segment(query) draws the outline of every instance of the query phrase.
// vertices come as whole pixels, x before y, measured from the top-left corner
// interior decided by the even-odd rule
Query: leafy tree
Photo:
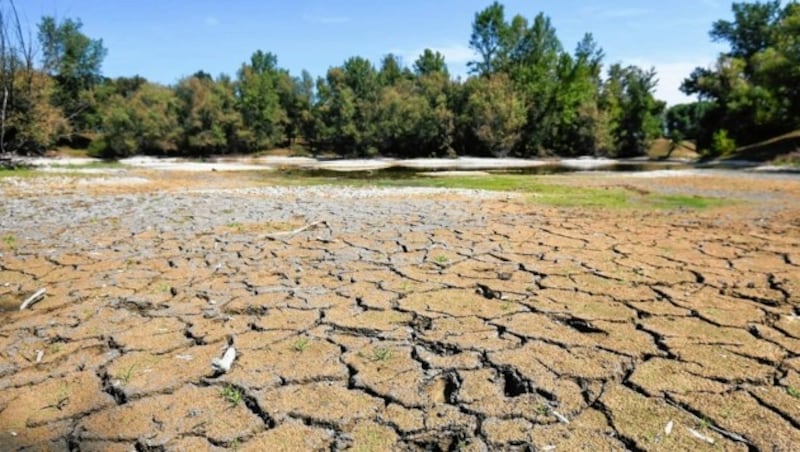
[[[661,117],[665,104],[655,99],[653,93],[657,83],[656,74],[653,69],[644,70],[635,66],[623,67],[616,63],[609,70],[609,76],[605,86],[604,99],[607,108],[612,111],[612,128],[611,132],[615,143],[614,155],[621,157],[628,157],[644,154],[652,139],[661,135]]]
[[[290,80],[285,79],[289,76],[277,68],[277,57],[271,53],[265,53],[259,50],[252,55],[250,64],[243,64],[238,73],[238,79],[236,84],[237,104],[246,128],[252,133],[252,146],[260,148],[267,148],[283,141],[288,120],[285,104],[291,103],[291,99],[286,98],[294,91]]]
[[[179,152],[181,132],[177,114],[178,102],[175,92],[171,88],[144,82],[133,92],[115,94],[103,102],[99,112],[101,118],[100,123],[103,132],[100,138],[90,144],[90,153],[99,157],[110,158],[126,157],[137,153],[170,154]]]
[[[665,125],[667,130],[667,134],[675,143],[679,143],[684,140],[696,140],[700,134],[706,117],[709,111],[713,110],[714,104],[707,102],[694,102],[692,103],[672,105],[665,113]]]
[[[480,59],[467,63],[472,73],[485,76],[495,73],[498,69],[498,62],[499,56],[503,49],[503,37],[506,27],[503,5],[495,1],[492,5],[477,13],[473,22],[469,45],[478,55]]]
[[[51,102],[54,91],[54,85],[48,76],[34,68],[34,49],[22,27],[13,1],[9,1],[7,7],[0,10],[0,154],[15,153],[40,153],[55,142],[57,138],[69,132],[69,127],[60,110],[52,107]]]
[[[54,107],[51,102],[55,87],[51,79],[45,74],[38,72],[27,73],[18,71],[15,75],[16,80],[15,85],[25,87],[25,91],[18,91],[9,104],[5,105],[8,111],[3,119],[4,127],[2,140],[4,144],[4,148],[10,151],[25,153],[41,154],[50,146],[56,143],[57,139],[67,135],[71,130],[69,123],[60,110]]]
[[[175,90],[178,101],[178,121],[183,134],[180,141],[180,148],[189,154],[198,155],[206,155],[214,153],[227,153],[251,149],[254,138],[250,130],[246,128],[241,114],[237,108],[238,103],[233,82],[227,76],[221,76],[216,80],[195,76],[180,80]]]
[[[401,81],[410,79],[411,75],[407,68],[404,68],[399,57],[391,53],[386,55],[382,58],[380,68],[378,72],[378,82],[381,87],[392,86],[397,84]]]
[[[698,135],[698,143],[701,148],[710,148],[716,131],[724,129],[736,143],[745,145],[800,128],[800,54],[797,43],[797,37],[800,32],[800,6],[797,2],[791,1],[782,6],[782,2],[775,0],[751,3],[737,2],[732,5],[734,21],[720,20],[714,23],[710,33],[713,40],[728,43],[729,50],[720,54],[715,64],[708,68],[696,68],[683,84],[682,89],[685,93],[698,95],[702,100],[711,102],[713,107],[706,114],[701,131]]]
[[[59,23],[52,17],[44,16],[38,27],[38,36],[41,48],[43,69],[57,81],[58,89],[55,94],[54,104],[63,109],[75,127],[80,128],[86,127],[86,118],[96,106],[85,102],[92,97],[81,96],[83,92],[90,91],[102,81],[101,66],[107,52],[103,45],[102,39],[92,39],[81,32],[82,24],[80,20],[66,19]]]
[[[448,69],[444,57],[440,52],[429,49],[425,49],[418,59],[414,62],[414,71],[418,76],[422,76],[439,73],[449,77]]]
[[[516,91],[513,84],[506,74],[497,74],[489,77],[473,78],[467,81],[466,88],[469,94],[462,120],[468,131],[478,145],[473,151],[479,154],[504,157],[519,149],[523,128],[526,123],[526,108],[521,96]]]
[[[312,107],[314,100],[314,81],[310,74],[304,70],[299,77],[291,77],[287,70],[279,74],[278,84],[277,88],[281,107],[286,113],[285,120],[285,136],[287,145],[292,146],[299,135],[313,133],[312,122]]]
[[[431,141],[429,127],[434,117],[426,98],[421,94],[413,81],[407,80],[385,88],[381,92],[378,106],[376,144],[382,151],[392,155],[408,157],[418,154],[427,145],[426,141]]]
[[[525,155],[536,155],[551,151],[557,139],[560,110],[557,98],[561,83],[560,76],[568,71],[571,63],[568,55],[563,54],[563,49],[549,18],[540,13],[536,17],[527,32],[519,36],[520,42],[512,44],[517,50],[509,61],[510,68],[509,73],[513,81],[520,87],[526,98],[529,106],[527,114],[527,123],[523,131],[523,144],[525,148]]]
[[[562,52],[557,66],[557,78],[559,82],[555,87],[554,98],[551,112],[553,128],[552,134],[546,143],[548,147],[560,155],[578,155],[595,152],[603,152],[608,145],[602,129],[604,117],[598,107],[601,78],[603,51],[599,47],[591,34],[586,34],[578,44],[573,57]]]
[[[359,123],[357,99],[355,92],[346,82],[343,68],[330,68],[325,79],[318,79],[317,84],[318,101],[314,110],[317,147],[321,147],[348,153],[356,153],[365,151],[367,142]]]

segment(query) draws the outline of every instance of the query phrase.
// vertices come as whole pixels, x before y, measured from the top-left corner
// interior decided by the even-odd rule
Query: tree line
[[[710,34],[713,41],[727,43],[730,49],[721,53],[711,67],[697,67],[682,84],[683,93],[699,96],[700,102],[675,106],[666,111],[666,125],[672,138],[696,140],[699,148],[707,150],[710,155],[723,155],[741,146],[752,144],[800,129],[800,5],[796,1],[784,2],[772,0],[757,3],[738,2],[732,4],[733,20],[720,20],[713,23]]]
[[[304,147],[315,153],[332,152],[348,156],[387,155],[401,157],[472,155],[487,156],[570,156],[579,155],[636,156],[645,152],[651,140],[665,133],[665,104],[652,95],[657,82],[655,70],[617,64],[605,65],[603,51],[589,33],[570,51],[563,46],[550,19],[542,13],[529,20],[520,15],[507,18],[503,5],[496,2],[475,14],[469,44],[477,56],[465,80],[451,78],[444,55],[428,48],[408,67],[397,55],[387,54],[377,64],[356,55],[316,79],[306,71],[296,76],[279,66],[277,55],[259,50],[232,75],[215,76],[201,70],[166,87],[138,76],[109,79],[100,74],[106,51],[102,41],[84,35],[80,20],[44,17],[37,26],[36,42],[22,30],[12,0],[6,0],[0,19],[0,88],[3,96],[0,114],[0,152],[39,153],[57,144],[88,147],[92,155],[113,158],[139,154],[200,156],[209,154],[246,153],[278,147]],[[715,22],[712,36],[732,41],[732,54],[721,56],[716,70],[699,69],[684,83],[685,92],[699,94],[703,102],[666,111],[668,132],[675,138],[693,138],[708,143],[724,129],[733,141],[768,133],[759,126],[773,123],[772,133],[781,119],[797,114],[797,67],[796,42],[786,37],[786,31],[797,31],[796,5],[792,3],[782,9],[777,1],[763,4],[734,4],[736,22]],[[789,92],[796,100],[754,112],[740,101],[744,98],[759,104]],[[771,26],[771,40],[753,37]],[[761,21],[743,25],[741,17],[757,16]],[[34,61],[34,47],[38,42],[42,61]],[[734,84],[737,91],[733,98],[723,91]],[[737,83],[745,75],[749,82],[745,91]],[[748,120],[751,129],[730,126]],[[769,64],[764,63],[777,53],[781,57]],[[773,91],[763,88],[783,83]]]

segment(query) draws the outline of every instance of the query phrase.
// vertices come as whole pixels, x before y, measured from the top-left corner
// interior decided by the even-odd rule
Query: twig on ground
[[[43,299],[46,292],[46,288],[41,288],[32,295],[25,300],[20,306],[20,311],[24,310],[29,307]]]
[[[687,429],[692,436],[700,440],[712,445],[715,443],[714,439],[695,430],[687,427]]]
[[[272,240],[280,240],[287,241],[291,239],[298,234],[310,229],[323,225],[332,233],[332,229],[329,224],[326,220],[321,220],[306,225],[295,230],[278,232],[267,234],[265,237]]]
[[[565,424],[570,424],[570,422],[567,417],[557,412],[558,411],[551,410],[551,413],[561,422]]]

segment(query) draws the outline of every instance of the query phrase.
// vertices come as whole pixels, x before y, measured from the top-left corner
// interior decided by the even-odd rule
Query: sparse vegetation
[[[243,399],[243,392],[238,388],[232,385],[226,385],[221,389],[220,393],[221,397],[231,405],[231,407],[235,407],[242,403]]]
[[[382,346],[374,349],[373,352],[373,356],[374,360],[379,361],[388,361],[392,356],[392,349],[387,346]]]
[[[800,390],[790,385],[786,387],[786,393],[790,396],[797,399],[800,399]]]
[[[11,249],[15,249],[17,240],[15,236],[11,234],[6,234],[8,235],[3,236],[2,240],[4,245],[8,248]]]
[[[230,222],[226,224],[226,227],[232,229],[236,230],[238,232],[242,232],[244,225],[243,223],[239,222]]]
[[[288,176],[269,176],[271,183],[294,185],[325,185],[397,187],[409,186],[416,187],[457,188],[496,191],[505,191],[531,194],[529,202],[557,207],[574,207],[620,209],[630,208],[641,209],[672,209],[676,208],[703,209],[725,205],[734,201],[700,196],[670,195],[634,191],[619,187],[586,187],[554,184],[539,176],[508,174],[494,174],[486,176],[457,176],[442,178],[421,177],[387,178],[369,178],[359,179],[323,177],[293,173]],[[437,256],[434,260],[438,263],[441,258]]]
[[[124,385],[128,384],[131,380],[134,374],[134,369],[136,368],[136,364],[132,364],[121,371],[116,377],[117,381],[118,380]]]
[[[310,341],[306,338],[299,338],[293,343],[292,347],[295,352],[303,352],[307,349],[310,344]]]

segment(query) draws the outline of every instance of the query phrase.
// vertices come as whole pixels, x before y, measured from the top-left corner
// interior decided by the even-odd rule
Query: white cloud
[[[308,22],[318,24],[340,24],[349,22],[350,18],[346,16],[322,16],[318,15],[310,16],[312,15],[307,15],[302,18]]]
[[[691,73],[697,67],[705,67],[711,62],[698,59],[684,61],[664,61],[660,62],[643,59],[630,59],[625,61],[645,69],[654,67],[657,73],[658,84],[655,91],[655,97],[660,100],[664,100],[670,105],[695,101],[695,98],[686,95],[679,90],[682,83]]]

